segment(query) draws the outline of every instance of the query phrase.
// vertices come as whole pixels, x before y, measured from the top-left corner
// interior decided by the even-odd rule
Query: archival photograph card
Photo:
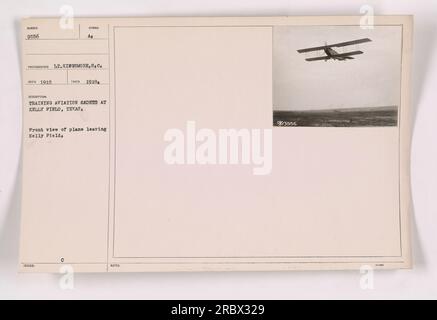
[[[410,63],[412,48],[412,16],[377,16],[369,23],[359,16],[323,17],[76,18],[64,20],[56,18],[27,18],[22,20],[23,139],[22,143],[23,171],[20,264],[21,272],[58,272],[67,266],[78,272],[341,270],[366,266],[377,269],[412,268],[409,233],[410,206],[409,161],[411,129],[410,102]]]

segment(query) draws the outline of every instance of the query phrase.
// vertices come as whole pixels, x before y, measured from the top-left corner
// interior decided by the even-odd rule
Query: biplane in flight
[[[323,50],[326,55],[325,56],[317,57],[306,58],[305,61],[319,61],[324,60],[325,62],[330,59],[334,60],[345,61],[355,58],[351,56],[363,54],[363,51],[357,50],[344,53],[339,53],[335,50],[333,48],[343,47],[360,44],[362,43],[371,42],[372,40],[368,38],[361,39],[350,41],[333,44],[329,45],[325,44],[324,46],[315,47],[296,50],[300,53],[305,53],[310,52],[319,51]]]

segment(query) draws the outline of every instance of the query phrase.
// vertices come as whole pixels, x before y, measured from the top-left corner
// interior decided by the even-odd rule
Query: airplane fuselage
[[[349,59],[354,59],[351,57],[338,57],[336,56],[340,54],[339,53],[333,49],[329,47],[328,47],[324,49],[324,51],[329,58],[335,60],[343,61]]]
[[[337,53],[339,52],[337,52],[333,49],[329,47],[327,48],[325,48],[324,51],[326,54],[330,59],[339,60],[345,60],[344,57],[334,57],[339,54]]]
[[[345,47],[358,44],[365,43],[373,41],[368,38],[360,39],[338,43],[333,44],[329,45],[326,41],[324,46],[320,46],[300,49],[297,50],[298,53],[304,53],[322,50],[327,55],[322,56],[306,58],[305,61],[320,61],[325,60],[323,61],[334,60],[345,61],[355,59],[353,56],[363,54],[363,51],[359,50],[352,51],[350,50],[344,50],[344,53],[340,53],[334,50],[333,47],[337,48],[338,47]]]

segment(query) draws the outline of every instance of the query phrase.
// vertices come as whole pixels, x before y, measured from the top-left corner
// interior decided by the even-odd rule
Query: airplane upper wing
[[[362,39],[361,39],[350,41],[339,43],[331,45],[329,46],[332,47],[340,47],[347,46],[351,45],[364,43],[369,42],[373,41],[372,40],[368,38],[364,38]]]
[[[337,47],[342,47],[351,45],[364,43],[369,42],[373,41],[372,40],[368,38],[362,38],[364,39],[360,39],[351,41],[344,42],[328,45],[316,47],[314,47],[302,49],[297,50],[297,52],[302,53],[321,50],[328,48]]]

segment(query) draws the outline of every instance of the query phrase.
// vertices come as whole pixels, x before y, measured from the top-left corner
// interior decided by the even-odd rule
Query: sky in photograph
[[[398,26],[375,26],[373,30],[365,30],[357,26],[281,26],[274,27],[273,38],[273,102],[274,110],[299,110],[389,106],[400,104],[400,72],[401,64],[402,28]],[[305,58],[323,55],[320,51],[306,54],[298,54],[297,49],[320,46],[326,43],[331,44],[359,39],[370,38],[372,42],[340,48],[333,48],[339,53],[360,50],[365,54],[354,56],[355,60],[341,61],[328,60],[324,61],[306,62]]]

